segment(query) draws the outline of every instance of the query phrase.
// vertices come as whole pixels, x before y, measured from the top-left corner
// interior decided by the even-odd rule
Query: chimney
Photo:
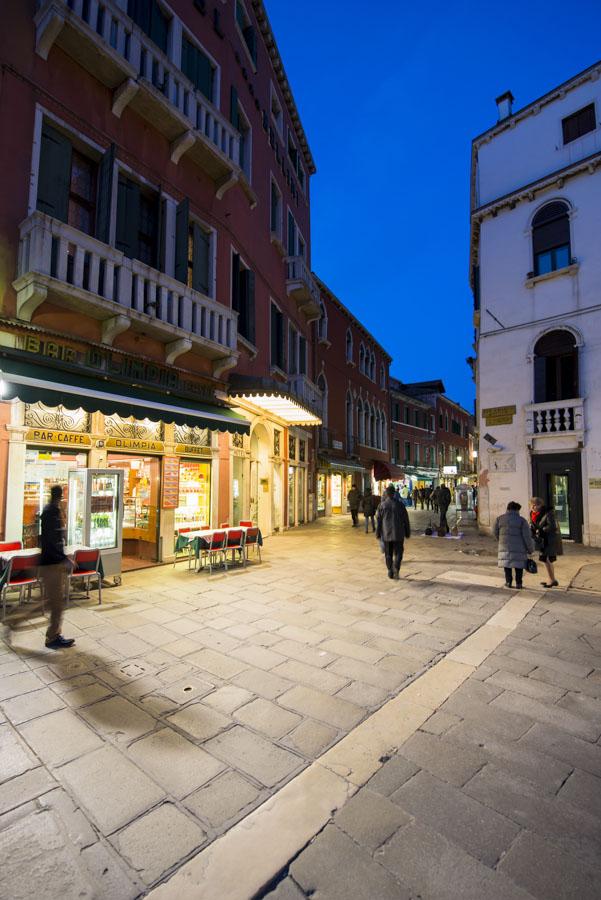
[[[500,122],[508,118],[512,115],[512,106],[514,99],[511,91],[507,91],[495,99],[498,110],[498,121]]]

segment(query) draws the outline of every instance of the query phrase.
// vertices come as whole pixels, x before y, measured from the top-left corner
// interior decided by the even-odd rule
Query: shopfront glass
[[[302,525],[305,521],[305,476],[306,474],[304,469],[298,467],[297,474],[297,503],[298,517],[297,522]]]
[[[338,514],[342,513],[342,490],[343,478],[341,474],[333,474],[331,477],[331,488],[332,512]]]
[[[571,531],[569,495],[569,474],[553,474],[548,475],[548,495],[555,510],[557,521],[562,535],[569,538]]]
[[[160,484],[160,459],[157,457],[114,454],[108,457],[107,463],[109,467],[123,470],[124,481],[123,546],[123,568],[141,561],[158,562],[158,543]]]
[[[325,515],[326,509],[326,476],[323,474],[319,474],[317,478],[317,511],[318,515]]]
[[[210,527],[211,521],[211,464],[207,461],[181,459],[179,467],[179,504],[175,511],[175,529]]]
[[[244,460],[239,457],[234,457],[233,462],[232,495],[232,508],[233,524],[238,524],[240,520],[245,518],[243,506],[244,500]]]
[[[69,472],[78,469],[85,469],[87,465],[87,454],[56,451],[46,448],[26,448],[23,523],[23,547],[37,547],[39,542],[39,515],[49,499],[50,488],[57,483],[63,487],[65,501],[68,501],[68,490]]]
[[[289,466],[288,471],[288,525],[291,527],[295,525],[295,494],[296,472],[296,467],[293,466]]]

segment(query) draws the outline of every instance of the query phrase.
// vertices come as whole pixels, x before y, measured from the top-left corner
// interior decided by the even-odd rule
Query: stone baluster
[[[113,300],[120,303],[124,302],[120,295],[123,288],[122,281],[123,269],[118,270],[119,280],[117,295],[115,297],[115,265],[111,259],[107,258],[105,260],[105,272],[104,295],[107,300]]]
[[[68,248],[69,244],[67,239],[63,235],[59,239],[59,245],[56,266],[56,276],[59,281],[67,282]]]
[[[85,251],[83,247],[76,245],[75,249],[75,253],[73,275],[73,285],[80,288],[83,287],[84,273]]]
[[[92,252],[90,255],[88,290],[93,293],[98,294],[99,290],[99,271],[100,259],[97,253]]]

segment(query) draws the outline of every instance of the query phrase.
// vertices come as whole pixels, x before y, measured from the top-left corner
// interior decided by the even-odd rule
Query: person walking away
[[[364,493],[362,507],[365,518],[365,533],[368,533],[369,529],[369,523],[371,520],[372,529],[375,533],[375,512],[376,506],[374,497],[372,494],[371,489],[367,488]]]
[[[436,486],[433,490],[431,496],[432,510],[437,513],[439,508],[439,497],[440,487]]]
[[[425,489],[420,487],[419,492],[420,509],[424,511],[425,493]]]
[[[417,509],[417,507],[419,496],[419,491],[416,486],[412,492],[412,500],[414,509]]]
[[[356,527],[358,523],[358,514],[361,501],[361,495],[354,483],[347,496],[347,500],[352,518],[352,526]]]
[[[534,496],[530,501],[530,527],[535,546],[539,553],[539,560],[544,563],[548,577],[548,582],[541,582],[543,587],[550,588],[558,586],[558,582],[555,577],[554,564],[558,555],[563,555],[563,547],[561,535],[556,519],[555,512],[551,507],[547,507],[542,499]]]
[[[425,490],[425,496],[426,508],[429,512],[430,509],[432,492],[432,488],[428,486]]]
[[[451,493],[449,489],[446,485],[442,485],[439,489],[438,498],[438,503],[440,514],[440,520],[438,532],[440,534],[445,535],[449,532],[449,527],[447,519],[447,512],[451,502]]]
[[[494,535],[498,542],[498,566],[504,569],[506,587],[512,588],[512,574],[515,570],[515,584],[517,589],[522,589],[523,570],[526,566],[528,555],[534,552],[535,547],[528,523],[519,513],[521,505],[514,501],[509,501],[506,513],[496,519],[494,530]]]
[[[391,485],[386,489],[385,496],[378,508],[376,537],[383,542],[385,558],[389,578],[399,578],[399,572],[404,550],[404,539],[410,537],[411,533],[409,518],[405,505],[394,499],[395,490]]]

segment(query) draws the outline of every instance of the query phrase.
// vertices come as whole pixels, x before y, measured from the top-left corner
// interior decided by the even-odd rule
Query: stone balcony
[[[188,79],[178,67],[135,24],[114,0],[42,0],[35,15],[36,51],[45,60],[53,45],[57,45],[112,92],[112,111],[119,118],[128,104],[170,141],[172,161],[177,164],[185,152],[214,180],[218,198],[229,188],[239,181],[252,206],[256,205],[256,197],[240,168],[240,134]]]
[[[547,449],[560,449],[582,446],[584,439],[585,424],[584,417],[584,400],[579,398],[525,405],[525,423],[526,439],[529,446],[539,445],[543,444]]]
[[[323,409],[323,398],[322,393],[318,387],[305,375],[295,375],[290,377],[289,382],[289,391],[295,397],[305,406],[309,408],[315,415],[321,417]]]
[[[304,258],[305,257],[292,256],[285,259],[286,269],[286,280],[287,292],[295,301],[300,309],[309,321],[320,318],[321,312],[319,290]]]
[[[213,361],[213,374],[217,377],[237,363],[237,313],[165,274],[137,260],[130,259],[114,248],[40,212],[35,212],[21,224],[17,279],[13,283],[17,296],[17,316],[29,322],[37,308],[47,298],[58,305],[77,311],[102,322],[102,342],[110,345],[117,335],[131,327],[165,343],[165,361],[170,365],[181,355],[191,350]]]

